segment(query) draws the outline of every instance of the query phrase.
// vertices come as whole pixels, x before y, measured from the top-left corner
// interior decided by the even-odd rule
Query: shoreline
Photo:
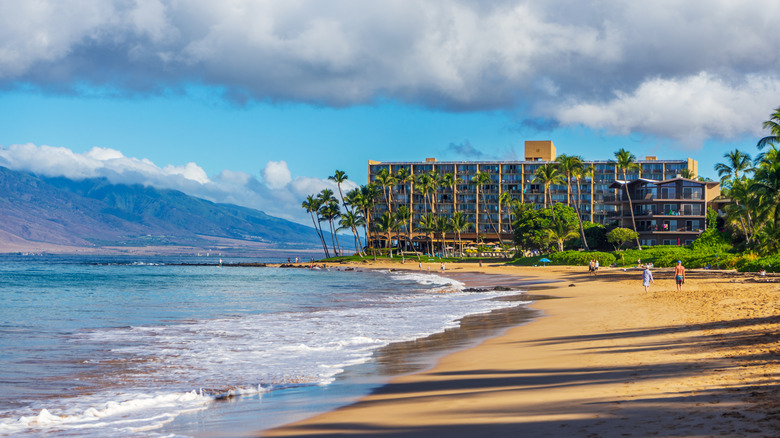
[[[161,429],[161,433],[188,434],[199,437],[222,436],[252,436],[258,429],[267,430],[334,410],[358,401],[395,378],[432,368],[442,357],[474,346],[515,326],[525,324],[539,315],[528,309],[528,290],[541,287],[513,276],[453,271],[444,276],[461,282],[468,288],[490,290],[497,287],[504,292],[511,286],[514,291],[491,300],[517,302],[488,312],[467,315],[460,319],[457,326],[413,340],[394,342],[376,350],[368,362],[347,367],[331,384],[323,386],[302,386],[266,393],[259,397],[238,398],[220,402],[207,410],[178,418]],[[328,270],[387,273],[385,267],[329,264]],[[418,269],[401,269],[392,265],[393,274],[419,273]],[[263,264],[241,264],[250,267],[279,267],[286,264],[267,263]],[[439,277],[441,273],[432,269],[430,274]],[[214,424],[204,429],[197,424]],[[540,295],[533,296],[538,299],[547,298]],[[257,416],[262,411],[263,417]]]
[[[333,436],[347,434],[406,436],[558,436],[563,435],[588,436],[698,436],[702,435],[771,436],[780,433],[780,415],[773,414],[779,404],[774,381],[780,369],[773,354],[778,346],[780,291],[776,285],[752,283],[749,275],[692,271],[682,293],[676,293],[670,274],[656,269],[656,281],[649,295],[641,291],[640,271],[603,268],[595,279],[580,267],[556,267],[534,268],[498,266],[479,268],[476,263],[457,263],[445,272],[480,272],[567,281],[552,294],[564,299],[536,301],[528,307],[544,312],[545,317],[511,328],[472,347],[443,357],[433,368],[394,378],[354,404],[276,429],[258,431],[258,436]],[[372,263],[367,265],[338,265],[374,269],[399,268],[397,264]]]

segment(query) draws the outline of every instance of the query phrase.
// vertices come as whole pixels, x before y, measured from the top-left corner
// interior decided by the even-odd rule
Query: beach
[[[639,269],[601,268],[597,276],[589,276],[586,267],[516,267],[471,263],[448,264],[444,276],[476,272],[540,281],[559,280],[533,292],[559,298],[536,301],[529,306],[544,315],[478,345],[443,357],[430,369],[396,378],[356,403],[285,427],[259,432],[260,437],[353,435],[470,437],[475,436],[780,436],[780,416],[777,411],[778,342],[780,290],[779,278],[715,271],[689,271],[682,293],[676,290],[671,269],[654,269],[655,282],[645,294]],[[407,265],[379,263],[354,264],[362,268],[383,269],[417,268],[416,263]],[[439,273],[439,263],[423,266]],[[490,286],[490,276],[485,276],[485,288]]]

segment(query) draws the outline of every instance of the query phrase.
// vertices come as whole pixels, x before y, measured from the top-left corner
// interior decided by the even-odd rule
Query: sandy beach
[[[539,292],[561,298],[536,301],[531,306],[545,315],[527,324],[513,328],[476,346],[444,357],[432,369],[399,377],[356,403],[298,423],[259,433],[263,436],[342,436],[346,435],[475,437],[560,436],[606,437],[651,436],[780,436],[777,384],[778,366],[777,357],[780,299],[780,278],[711,271],[691,271],[681,293],[676,291],[671,270],[654,269],[655,283],[645,295],[640,271],[603,267],[595,278],[583,267],[514,267],[461,263],[447,265],[446,275],[473,272],[518,276],[530,281],[562,280]],[[364,269],[413,268],[417,265],[360,264]],[[439,264],[429,264],[431,271],[439,272]]]

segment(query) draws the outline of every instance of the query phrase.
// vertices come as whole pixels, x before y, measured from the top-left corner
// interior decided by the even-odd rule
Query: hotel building
[[[486,241],[498,241],[494,228],[500,230],[502,240],[511,240],[510,225],[510,214],[504,205],[499,211],[499,197],[504,193],[510,193],[515,199],[539,209],[544,207],[544,185],[534,181],[537,168],[556,160],[556,149],[551,141],[526,141],[524,161],[438,161],[434,158],[428,158],[421,162],[388,162],[368,161],[368,181],[375,182],[378,173],[385,169],[394,175],[403,167],[413,176],[435,171],[442,175],[451,173],[459,178],[459,182],[453,187],[442,185],[435,191],[437,214],[450,215],[456,211],[464,213],[471,226],[461,237],[466,240],[476,240],[478,235],[485,236]],[[594,174],[579,181],[578,187],[572,187],[572,202],[578,202],[582,219],[598,223],[605,224],[618,220],[625,224],[621,211],[622,204],[618,201],[620,186],[613,186],[615,182],[624,178],[612,160],[585,161],[584,165],[593,165]],[[637,160],[638,169],[628,172],[625,178],[629,181],[641,179],[666,182],[678,178],[683,170],[687,169],[695,176],[697,172],[697,162],[690,158],[682,160],[660,160],[648,155],[644,160]],[[418,224],[422,215],[426,213],[426,203],[422,194],[415,190],[414,184],[400,182],[387,189],[392,191],[391,207],[394,212],[401,204],[411,208],[413,224]],[[567,188],[565,184],[550,186],[550,191],[553,203],[567,203]],[[489,174],[490,182],[481,187],[477,203],[477,185],[470,180],[478,171]],[[384,202],[377,202],[377,212],[380,216],[388,208]],[[706,210],[694,210],[702,216]],[[713,189],[707,192],[710,197]],[[699,229],[692,225],[690,229]]]

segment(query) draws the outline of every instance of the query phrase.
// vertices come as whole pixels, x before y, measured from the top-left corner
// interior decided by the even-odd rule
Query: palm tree
[[[432,170],[427,173],[429,177],[428,182],[430,186],[431,198],[431,211],[435,214],[438,201],[438,190],[441,185],[441,175],[436,170]]]
[[[343,171],[339,170],[335,170],[334,175],[328,177],[328,179],[337,183],[338,190],[343,204],[346,210],[347,208],[341,188],[341,184],[348,179],[347,174]]]
[[[553,220],[551,224],[551,228],[547,230],[552,239],[557,242],[558,248],[559,251],[563,251],[565,241],[577,237],[577,233],[573,223],[567,222],[562,217],[555,220]]]
[[[321,221],[328,221],[330,227],[330,231],[335,254],[338,258],[341,252],[340,247],[336,233],[334,222],[336,218],[340,217],[340,210],[338,202],[335,198],[331,198],[327,203],[320,207],[320,211]]]
[[[502,192],[498,199],[499,206],[499,210],[501,210],[501,206],[506,207],[507,216],[509,220],[509,232],[512,233],[511,216],[511,208],[517,201],[510,192]],[[499,222],[499,228],[502,233],[504,232],[501,220]]]
[[[302,207],[308,212],[310,213],[315,230],[317,234],[321,241],[326,258],[330,257],[328,249],[320,227],[318,226],[319,220],[319,209],[322,203],[319,199],[314,197],[313,195],[309,195],[302,203]],[[315,213],[317,214],[317,218],[315,220]]]
[[[580,187],[579,180],[592,170],[584,168],[581,157],[572,157],[575,159],[571,169],[573,181],[577,191],[574,204],[575,208],[575,212],[577,216],[582,243],[585,250],[590,250],[584,233],[584,228],[579,207],[580,201]]]
[[[457,193],[456,191],[457,185],[463,182],[462,178],[461,178],[453,173],[445,173],[441,179],[441,184],[447,187],[451,190],[452,196],[452,200],[453,212],[455,211],[456,197]]]
[[[377,231],[386,235],[385,248],[389,248],[392,237],[392,233],[398,226],[398,222],[395,216],[389,212],[384,212],[378,219],[375,225]]]
[[[446,232],[450,230],[450,226],[448,218],[444,216],[435,216],[435,230],[439,233],[440,237],[440,242],[441,250],[445,257],[447,256],[445,236]]]
[[[780,107],[778,107],[770,117],[770,120],[763,122],[763,129],[769,129],[771,134],[770,136],[763,137],[757,144],[757,148],[761,150],[768,145],[780,143]]]
[[[628,200],[633,229],[636,233],[637,229],[633,209],[633,204],[630,196],[628,190],[627,171],[631,170],[638,169],[639,165],[636,161],[636,156],[632,153],[623,148],[622,148],[614,153],[616,160],[616,167],[622,171],[626,196]],[[638,250],[642,250],[641,245],[637,234],[636,241]]]
[[[549,192],[550,204],[552,211],[554,220],[555,216],[554,208],[552,208],[552,197],[550,191],[550,186],[553,184],[561,184],[564,180],[563,175],[561,175],[556,164],[554,163],[545,163],[536,170],[533,181],[544,185],[544,208],[547,209],[547,197]]]
[[[572,174],[583,165],[581,157],[562,154],[557,157],[558,167],[559,171],[564,175],[567,185],[567,205],[571,207],[572,178]]]
[[[413,209],[413,186],[415,181],[415,177],[409,168],[402,167],[398,169],[396,177],[402,185],[403,183],[404,195],[407,199],[408,205],[408,209],[411,213]],[[411,243],[411,238],[412,220],[413,214],[410,214],[406,227],[409,234],[409,240]],[[410,190],[407,192],[407,184]]]
[[[400,224],[402,224],[405,229],[407,236],[407,243],[411,245],[411,230],[407,222],[411,220],[412,214],[408,207],[403,205],[398,207],[395,214],[396,218]],[[400,237],[396,240],[398,240],[400,248]]]
[[[433,238],[428,235],[436,230],[436,220],[434,215],[430,213],[421,216],[420,221],[418,225],[417,230],[424,233],[429,240],[429,253],[433,255]]]
[[[424,173],[417,176],[417,179],[414,185],[415,190],[421,194],[423,198],[423,205],[426,212],[428,211],[428,195],[430,194],[431,190],[430,176]]]
[[[461,238],[461,232],[465,230],[472,225],[472,224],[467,221],[467,217],[461,212],[456,212],[449,218],[450,224],[450,229],[457,233],[458,245],[459,243],[461,258],[463,254],[463,246]]]
[[[360,247],[359,237],[356,231],[356,228],[361,225],[364,221],[362,217],[356,214],[351,210],[347,210],[341,217],[339,221],[339,230],[348,228],[352,230],[354,238],[355,249],[356,253],[360,256],[364,255]]]
[[[736,149],[735,150],[724,154],[726,161],[725,163],[716,163],[715,168],[721,178],[721,184],[727,182],[727,180],[738,179],[740,178],[740,171],[743,174],[754,171],[750,155],[749,155]]]
[[[691,169],[687,168],[680,170],[679,176],[683,178],[690,179],[694,179],[696,175],[695,175]]]
[[[728,191],[728,196],[733,200],[733,204],[726,205],[726,210],[730,218],[737,220],[745,236],[746,242],[748,245],[751,243],[753,231],[752,222],[752,218],[750,212],[750,206],[752,203],[753,193],[750,188],[752,184],[742,177],[741,179],[734,179]]]
[[[398,181],[394,175],[390,173],[387,169],[381,169],[377,174],[375,180],[380,185],[382,186],[384,195],[387,205],[387,211],[392,212],[391,204],[392,200],[392,187],[396,185]]]
[[[492,222],[491,216],[488,210],[486,200],[484,194],[484,186],[492,183],[492,179],[487,172],[477,171],[470,181],[475,184],[477,189],[476,195],[477,205],[479,205],[480,192],[482,192],[482,198],[484,210],[487,215],[488,222],[496,233],[497,237],[500,239],[499,233],[496,230]],[[479,211],[477,211],[476,218],[476,223],[477,233],[479,233]]]

